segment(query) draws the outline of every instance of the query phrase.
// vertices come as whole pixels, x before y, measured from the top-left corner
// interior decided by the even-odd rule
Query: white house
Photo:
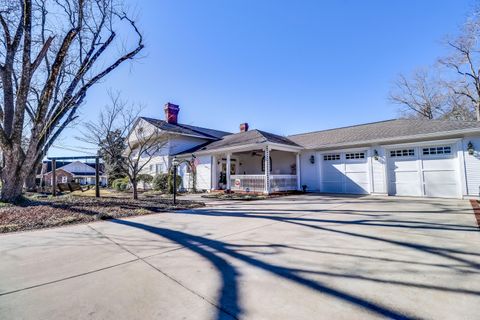
[[[156,158],[152,160],[147,173],[155,174],[168,171],[173,157],[196,163],[197,189],[204,190],[230,189],[236,191],[272,193],[271,192],[302,189],[304,185],[308,191],[330,193],[395,195],[402,196],[463,198],[480,196],[480,122],[398,119],[294,135],[285,137],[259,130],[249,130],[248,124],[242,124],[238,133],[229,133],[216,130],[186,125],[177,122],[179,107],[170,103],[165,106],[166,120],[143,118],[136,125],[153,126],[167,136],[168,142]],[[191,187],[191,174],[187,165],[181,164],[179,170],[185,188]]]

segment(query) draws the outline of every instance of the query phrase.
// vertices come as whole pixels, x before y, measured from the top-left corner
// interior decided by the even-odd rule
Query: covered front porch
[[[212,189],[217,190],[229,190],[239,192],[251,192],[268,194],[274,192],[300,190],[300,159],[298,148],[281,145],[276,146],[272,145],[265,145],[260,147],[258,146],[250,146],[220,153],[212,155]]]

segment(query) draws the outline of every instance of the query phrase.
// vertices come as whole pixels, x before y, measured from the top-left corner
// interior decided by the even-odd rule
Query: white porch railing
[[[265,175],[230,175],[230,182],[231,190],[236,191],[261,192],[265,192]],[[270,184],[271,192],[284,191],[297,190],[297,175],[270,175]]]
[[[297,176],[295,175],[270,175],[270,187],[272,192],[281,191],[287,191],[296,190],[297,188]]]
[[[230,185],[232,190],[237,191],[260,192],[265,192],[265,175],[230,175],[231,184]]]

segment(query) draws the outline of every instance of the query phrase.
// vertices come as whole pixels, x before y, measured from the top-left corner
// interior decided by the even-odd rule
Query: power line
[[[95,153],[89,152],[84,150],[78,149],[73,148],[64,146],[57,145],[53,145],[53,147],[64,150],[76,152],[89,154],[90,155],[98,155]]]

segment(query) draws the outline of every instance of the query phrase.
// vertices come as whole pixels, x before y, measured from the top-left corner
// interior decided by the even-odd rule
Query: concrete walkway
[[[380,318],[477,319],[480,312],[480,233],[468,201],[302,195],[259,201],[230,203],[184,212],[158,214],[136,218],[0,236],[0,319],[365,319]]]

